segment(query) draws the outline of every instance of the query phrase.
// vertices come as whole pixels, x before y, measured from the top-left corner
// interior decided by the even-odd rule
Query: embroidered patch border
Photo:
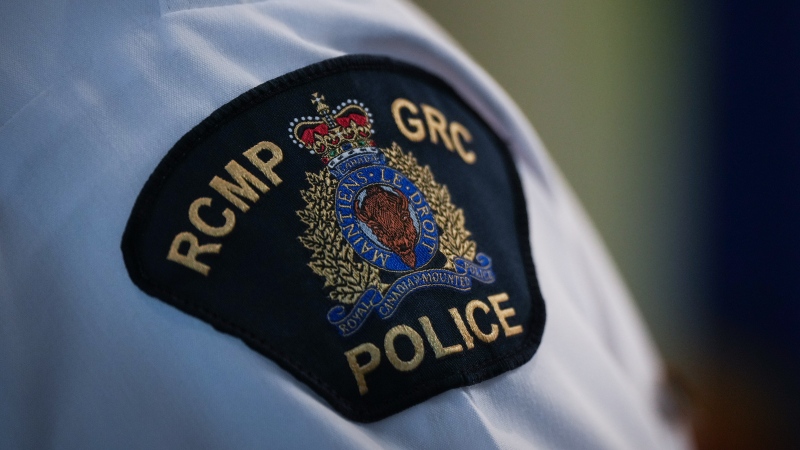
[[[511,186],[511,201],[515,210],[514,227],[517,232],[522,269],[527,280],[531,306],[523,337],[515,347],[441,377],[418,383],[399,397],[383,401],[379,405],[365,406],[342,394],[323,377],[309,370],[292,355],[270,343],[263,335],[226,317],[213,309],[200,305],[192,298],[153,279],[146,269],[142,249],[142,238],[154,204],[169,178],[191,155],[197,145],[243,113],[289,90],[308,85],[332,75],[351,71],[394,72],[419,79],[459,101],[462,108],[481,120],[479,115],[447,84],[436,76],[409,64],[383,57],[364,55],[350,55],[321,62],[288,74],[253,88],[217,110],[178,141],[161,162],[148,180],[136,202],[123,237],[122,248],[125,263],[133,282],[145,292],[213,325],[218,330],[238,337],[252,348],[268,357],[311,387],[341,413],[351,419],[368,422],[381,419],[455,387],[474,384],[522,365],[533,356],[540,343],[545,321],[545,311],[531,255],[526,205],[522,193],[522,186],[507,147],[484,121],[483,125],[495,140]],[[298,211],[299,218],[307,227],[298,237],[310,254],[310,272],[325,277],[331,298],[342,303],[329,311],[327,320],[335,326],[348,318],[344,306],[378,302],[387,297],[394,285],[381,281],[376,268],[356,258],[351,244],[343,236],[334,252],[314,233],[338,231],[345,225],[314,216],[321,210],[311,205],[320,205],[335,191],[334,174],[308,172],[309,186],[300,193],[307,205]],[[389,168],[407,181],[409,193],[418,188],[435,213],[437,220],[451,225],[436,228],[437,248],[447,257],[446,270],[483,283],[492,283],[494,279],[490,257],[480,254],[466,227],[461,210],[451,202],[447,187],[436,182],[428,167],[418,164],[412,151],[406,152],[395,144],[377,150],[389,160]],[[323,267],[337,258],[331,255],[349,252],[346,256],[365,279],[356,282],[332,279]],[[338,327],[338,334],[345,337],[356,333],[361,324],[354,328]],[[297,119],[290,124],[293,128],[301,125],[303,121]],[[329,201],[322,210],[331,215]],[[300,136],[295,132],[292,136],[296,142]],[[505,301],[496,295],[493,301]],[[403,261],[394,262],[401,268]]]

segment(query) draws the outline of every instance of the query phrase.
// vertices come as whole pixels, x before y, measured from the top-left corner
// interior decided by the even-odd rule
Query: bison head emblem
[[[408,207],[408,199],[400,193],[391,188],[374,185],[367,187],[362,200],[355,202],[355,210],[357,218],[368,226],[381,243],[398,255],[407,266],[414,268],[416,263],[415,247],[418,236],[418,232],[411,217]]]

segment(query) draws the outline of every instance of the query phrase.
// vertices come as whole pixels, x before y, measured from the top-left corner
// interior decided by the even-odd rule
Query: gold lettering
[[[252,188],[248,182],[258,188],[262,193],[266,193],[269,189],[267,185],[235,161],[232,160],[224,167],[237,183],[236,185],[217,176],[212,179],[209,185],[243,212],[249,211],[249,206],[237,196],[241,196],[253,202],[258,201],[259,195]]]
[[[450,123],[450,134],[455,148],[460,157],[468,164],[474,164],[476,160],[476,156],[474,152],[470,150],[465,150],[462,139],[467,142],[471,142],[472,138],[471,134],[466,127],[457,122],[454,121]]]
[[[372,246],[366,241],[365,240],[359,252],[359,254],[363,255],[376,248]]]
[[[454,149],[453,145],[447,132],[447,121],[443,114],[437,109],[431,106],[423,104],[421,106],[427,122],[430,135],[431,142],[435,144],[438,143],[440,137],[448,150],[453,151]]]
[[[425,139],[425,131],[423,123],[419,118],[415,118],[409,117],[407,122],[411,129],[408,128],[401,115],[401,110],[404,109],[408,110],[412,115],[418,114],[419,110],[413,103],[406,99],[402,98],[397,98],[392,104],[391,109],[396,125],[403,135],[413,142],[419,142]]]
[[[461,316],[457,309],[458,308],[452,308],[447,311],[449,311],[455,323],[458,330],[465,342],[467,349],[470,349],[474,348],[474,341],[472,337],[469,333]]]
[[[207,276],[210,270],[210,266],[197,261],[197,255],[204,253],[219,253],[222,244],[213,244],[199,245],[198,239],[191,232],[181,232],[173,240],[167,256],[168,260],[181,264],[202,274],[202,275]],[[186,254],[180,253],[180,246],[185,242],[189,243],[189,248]]]
[[[349,239],[355,236],[357,236],[361,233],[360,230],[355,223],[351,223],[351,224],[342,227],[342,233]]]
[[[341,186],[348,189],[351,193],[356,191],[352,188],[357,188],[360,186],[357,181],[351,177],[348,179],[346,179],[342,181]]]
[[[499,331],[497,324],[491,324],[491,332],[487,334],[483,333],[478,326],[475,320],[474,313],[475,309],[480,309],[487,314],[490,312],[490,307],[480,300],[472,300],[467,305],[465,311],[465,315],[470,328],[478,339],[484,342],[489,343],[493,342],[498,337]]]
[[[381,356],[378,347],[371,343],[365,343],[345,352],[349,367],[353,373],[357,383],[360,395],[365,395],[368,391],[365,375],[375,369],[379,365]],[[369,355],[369,359],[367,363],[360,366],[357,360],[358,355],[365,353]]]
[[[500,309],[500,303],[510,300],[506,293],[501,293],[487,297],[490,301],[504,331],[505,336],[507,337],[519,334],[523,332],[523,328],[521,325],[509,326],[506,319],[516,314],[515,309],[513,308]]]
[[[282,161],[283,157],[283,151],[275,144],[263,140],[243,153],[250,161],[257,168],[276,186],[282,182],[281,178],[276,175],[273,170],[276,165]],[[264,161],[257,156],[262,150],[268,150],[273,154],[269,161]]]
[[[422,362],[424,355],[424,348],[421,336],[413,329],[406,325],[397,325],[388,331],[385,337],[384,344],[386,355],[392,365],[399,371],[410,371],[415,369]],[[414,348],[414,355],[410,360],[406,361],[402,360],[396,352],[394,344],[395,338],[401,334],[409,338]]]
[[[428,316],[423,316],[418,319],[422,326],[427,339],[433,349],[437,359],[441,358],[445,356],[463,351],[463,347],[459,344],[452,345],[444,348],[436,333]]]
[[[378,264],[382,267],[385,267],[386,264],[388,259],[389,255],[381,252],[375,248],[373,256],[371,260],[374,263]]]
[[[341,189],[338,193],[338,199],[347,202],[351,202],[353,199],[353,195],[348,194],[342,190]]]
[[[222,213],[225,219],[225,223],[221,226],[216,227],[208,225],[199,215],[199,210],[201,206],[211,207],[212,199],[207,197],[202,197],[195,200],[189,207],[189,218],[191,223],[200,231],[208,236],[217,237],[225,236],[232,231],[235,225],[235,214],[229,208],[225,208]]]

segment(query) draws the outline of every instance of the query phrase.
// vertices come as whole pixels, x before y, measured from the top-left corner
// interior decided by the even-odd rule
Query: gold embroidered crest
[[[354,304],[366,289],[372,287],[384,292],[389,285],[380,280],[380,270],[357,256],[352,246],[345,240],[337,223],[334,199],[338,181],[326,169],[317,173],[309,172],[305,173],[311,188],[301,191],[302,198],[307,202],[306,207],[297,214],[308,227],[299,239],[304,246],[312,252],[309,266],[315,274],[325,277],[325,287],[332,288],[329,294],[330,298],[343,304]],[[381,149],[386,157],[388,165],[405,174],[421,191],[433,210],[434,217],[440,233],[440,250],[447,259],[445,269],[453,269],[455,258],[461,257],[473,260],[476,253],[476,243],[470,239],[470,233],[465,227],[463,211],[452,204],[448,188],[436,182],[429,167],[420,165],[411,152],[406,153],[394,142],[392,147]]]

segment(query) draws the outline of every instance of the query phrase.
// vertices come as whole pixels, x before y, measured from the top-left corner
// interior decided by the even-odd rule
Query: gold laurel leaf
[[[299,240],[311,253],[309,266],[313,272],[325,278],[324,287],[331,288],[329,295],[332,300],[347,304],[354,304],[366,289],[373,287],[383,292],[389,286],[380,280],[380,270],[361,259],[343,237],[336,218],[334,198],[337,182],[326,169],[318,173],[306,172],[309,188],[301,191],[301,196],[306,203],[305,209],[296,212],[307,228]],[[439,229],[440,249],[447,259],[446,268],[452,269],[454,257],[463,257],[473,260],[476,252],[476,243],[468,238],[472,235],[465,227],[463,211],[452,204],[450,194],[446,186],[437,183],[429,166],[421,166],[411,152],[406,153],[394,142],[391,148],[382,149],[390,165],[402,173],[418,187],[432,208]]]
[[[332,300],[352,305],[367,288],[381,286],[379,270],[358,259],[352,249],[341,234],[336,220],[334,199],[336,183],[333,177],[326,169],[318,173],[307,172],[306,177],[310,187],[301,191],[301,197],[306,201],[306,207],[297,213],[303,223],[308,226],[304,234],[298,239],[312,254],[308,265],[315,274],[325,278],[324,286],[332,289],[329,294]]]
[[[403,173],[418,187],[434,211],[434,217],[439,228],[440,236],[440,250],[448,260],[444,268],[454,269],[453,261],[455,257],[463,257],[473,260],[476,252],[476,243],[468,238],[472,235],[466,228],[462,210],[451,203],[451,196],[446,186],[437,183],[429,166],[420,166],[412,152],[404,153],[398,144],[394,143],[391,148],[382,149],[391,166]]]

